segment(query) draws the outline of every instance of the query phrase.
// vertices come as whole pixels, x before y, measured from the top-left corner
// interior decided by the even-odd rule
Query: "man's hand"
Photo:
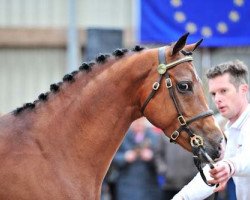
[[[140,153],[140,155],[141,159],[145,161],[149,161],[153,159],[153,151],[151,149],[147,148],[143,148]]]
[[[134,162],[137,158],[137,152],[133,150],[128,150],[127,152],[126,150],[124,157],[125,155],[125,160],[129,163],[130,163]]]
[[[212,169],[211,168],[209,172],[211,177],[213,178],[212,180],[208,181],[210,184],[215,184],[215,185],[219,184],[219,186],[213,191],[216,192],[221,191],[225,189],[228,180],[229,180],[233,173],[232,172],[232,166],[226,161],[221,161],[214,166],[216,167]]]

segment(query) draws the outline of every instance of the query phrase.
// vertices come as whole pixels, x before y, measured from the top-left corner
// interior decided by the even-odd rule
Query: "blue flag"
[[[182,35],[187,32],[191,33],[188,40],[190,42],[196,42],[202,38],[204,38],[203,46],[213,47],[220,46],[243,46],[250,45],[250,0],[140,0],[139,6],[140,10],[139,38],[139,42],[143,43],[158,44],[156,43],[165,44],[175,41]]]

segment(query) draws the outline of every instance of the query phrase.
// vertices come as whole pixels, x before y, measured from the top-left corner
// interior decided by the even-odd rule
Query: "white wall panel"
[[[132,1],[134,0],[107,0],[103,1],[95,0],[78,1],[78,2],[77,10],[78,18],[78,23],[80,26],[87,27],[104,27],[119,28],[123,28],[128,26],[131,24],[132,16]]]
[[[67,0],[0,0],[0,27],[42,27],[61,26],[65,27],[67,24]]]
[[[33,102],[41,92],[45,92],[49,90],[49,85],[52,83],[57,82],[61,80],[65,72],[66,64],[65,56],[66,56],[64,49],[0,49],[0,113],[4,113],[8,112],[25,103],[30,101]]]
[[[68,20],[68,0],[0,0],[0,27],[59,27],[57,26],[63,27],[67,26]],[[77,23],[79,26],[84,28],[89,27],[102,27],[121,28],[129,26],[132,22],[132,5],[133,0],[107,0],[103,1],[97,0],[76,0],[76,7]]]

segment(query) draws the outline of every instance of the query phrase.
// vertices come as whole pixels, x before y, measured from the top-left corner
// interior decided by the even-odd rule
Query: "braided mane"
[[[38,97],[34,102],[26,103],[22,106],[15,109],[13,112],[14,115],[17,115],[21,113],[25,110],[31,110],[35,109],[37,103],[40,102],[45,102],[48,100],[49,96],[50,93],[54,93],[54,94],[60,91],[60,87],[61,87],[63,83],[67,82],[68,83],[73,83],[75,80],[74,76],[80,72],[84,71],[88,74],[92,69],[94,67],[97,65],[101,65],[107,62],[111,58],[118,58],[118,59],[122,58],[125,54],[129,52],[129,50],[127,49],[116,49],[111,55],[109,54],[100,54],[96,57],[94,61],[86,62],[82,63],[78,70],[76,70],[68,74],[64,75],[62,82],[54,83],[50,85],[50,91],[45,93],[41,93]],[[141,51],[146,48],[137,45],[130,51],[134,52],[138,52]]]

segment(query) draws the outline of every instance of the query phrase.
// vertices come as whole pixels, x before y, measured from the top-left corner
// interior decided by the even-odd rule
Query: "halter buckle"
[[[163,75],[166,71],[166,65],[162,63],[158,65],[157,70],[160,75]]]
[[[194,134],[190,139],[190,143],[192,147],[199,148],[197,147],[203,146],[203,141],[202,137]]]
[[[152,86],[153,90],[156,90],[154,91],[158,90],[158,89],[160,85],[160,83],[159,82],[155,82]]]
[[[181,114],[178,118],[178,120],[181,126],[182,126],[186,125],[186,121],[182,115]]]
[[[168,88],[172,87],[172,82],[170,78],[166,78],[165,83],[166,81],[166,87]]]
[[[170,137],[173,142],[175,142],[178,137],[179,137],[180,134],[177,130],[173,132]]]

